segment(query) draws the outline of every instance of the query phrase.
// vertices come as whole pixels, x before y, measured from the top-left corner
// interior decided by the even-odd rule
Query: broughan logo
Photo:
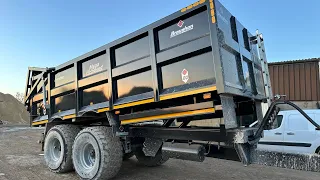
[[[180,20],[177,25],[178,26],[181,28],[183,26],[184,22],[181,20]]]
[[[193,23],[192,25],[186,26],[185,27],[181,29],[176,31],[172,31],[170,37],[171,38],[172,38],[179,35],[189,31],[193,30]]]

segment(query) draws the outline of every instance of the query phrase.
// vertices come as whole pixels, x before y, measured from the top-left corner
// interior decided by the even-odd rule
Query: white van
[[[313,154],[315,153],[320,154],[320,130],[315,130],[315,126],[310,123],[305,117],[296,110],[289,110],[287,111],[280,111],[273,125],[273,129],[264,131],[264,137],[259,141],[258,145],[258,149],[261,150],[274,151],[299,154]],[[318,110],[304,110],[304,112],[310,116],[314,121],[320,124],[320,109]]]

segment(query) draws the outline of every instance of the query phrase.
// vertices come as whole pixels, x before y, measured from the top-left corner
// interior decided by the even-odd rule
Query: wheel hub
[[[50,142],[53,144],[49,147],[51,147],[49,151],[53,161],[58,161],[61,155],[61,145],[59,140],[55,138],[56,139],[54,139]]]
[[[81,153],[81,156],[80,161],[82,165],[85,169],[89,169],[93,168],[93,165],[94,167],[96,157],[94,148],[93,147],[91,144],[86,144]]]

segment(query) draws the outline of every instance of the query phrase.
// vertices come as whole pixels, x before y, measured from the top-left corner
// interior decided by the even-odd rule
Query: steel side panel
[[[82,93],[79,93],[82,95],[80,95],[82,99],[82,106],[86,106],[101,103],[106,102],[109,100],[108,97],[108,89],[109,91],[108,83],[104,83],[99,85],[98,85],[82,90]]]
[[[204,102],[206,103],[201,103],[189,105],[182,106],[155,110],[148,111],[135,113],[126,115],[120,115],[119,118],[121,120],[133,119],[137,118],[148,117],[157,115],[170,114],[180,112],[195,110],[199,109],[203,109],[213,107],[213,102]]]
[[[102,81],[108,78],[105,73],[110,74],[112,75],[108,77],[113,77],[136,70],[134,67],[128,68],[125,67],[128,66],[137,66],[139,61],[143,61],[144,63],[143,64],[147,63],[147,59],[148,60],[150,61],[150,57],[146,57],[136,61],[134,61],[115,68],[109,71],[104,72],[80,79],[78,83],[78,87],[81,88],[85,86],[89,86],[91,84]],[[90,71],[90,67],[86,64],[91,61],[101,61],[101,57],[103,60],[103,57],[107,56],[107,60],[110,61],[110,48],[106,47],[106,51],[102,49],[104,48],[99,48],[89,53],[87,53],[87,56],[82,56],[82,58],[78,60],[87,59],[91,56],[96,56],[96,54],[101,54],[101,55],[95,58],[87,60],[78,64],[82,67],[82,77],[84,76],[88,76],[88,73],[85,72],[84,69],[89,69]],[[210,41],[208,41],[208,34],[204,33],[205,36],[198,38],[200,39],[193,40],[191,40],[196,42],[187,42],[183,45],[181,46],[182,48],[186,45],[190,46],[191,49],[187,51],[183,48],[184,52],[181,51],[181,55],[186,54],[184,53],[188,53],[193,50],[192,49],[191,47],[197,44],[203,44],[201,48],[209,47],[210,45]],[[70,84],[67,84],[56,88],[52,90],[51,96],[58,96],[58,95],[67,91],[71,91],[72,90],[74,85]],[[129,96],[128,97],[129,100],[124,100],[126,101],[121,100],[121,102],[125,102],[124,103],[132,101],[129,97],[133,96],[137,96],[142,93],[136,93],[136,90],[132,90],[127,93],[117,93],[121,98],[122,99],[126,99],[121,97],[123,97]],[[74,66],[67,69],[59,72],[58,74],[66,74],[69,78],[69,72],[71,72],[74,68]],[[122,85],[123,84],[126,84],[126,86],[130,84],[130,81],[124,81],[124,79],[128,79],[131,77],[129,76],[122,79],[117,79],[118,83],[123,81]],[[110,105],[113,105],[114,93],[111,91],[109,91],[109,99]],[[177,17],[186,14],[184,13],[178,12],[175,14],[179,15],[174,17],[175,21],[177,21]],[[200,7],[202,8],[205,5],[203,4],[202,6],[196,7],[187,13],[193,12],[191,11],[196,10]],[[112,79],[110,79],[109,88],[114,90],[113,86],[112,85]],[[142,39],[149,38],[153,39],[155,37],[149,37],[154,34],[150,32],[149,36],[147,36]],[[130,39],[134,38],[134,36],[130,38],[123,38],[121,39],[126,39],[122,42],[128,41]],[[135,35],[140,35],[145,33],[147,32],[141,31]],[[110,63],[107,63],[108,67],[107,69],[111,69],[112,68]],[[152,86],[148,85],[149,86],[143,86],[143,88],[147,88],[155,86],[154,85],[153,83]],[[201,13],[196,15],[197,16],[202,15],[207,13],[204,11]],[[151,77],[150,76],[150,75],[144,75],[143,78]],[[61,68],[65,68],[61,66],[57,68],[58,72]],[[152,77],[155,77],[155,73],[153,73],[153,68],[152,70]],[[157,92],[159,90],[152,88],[152,90]],[[158,60],[156,56],[153,60],[154,61]],[[70,64],[65,63],[65,66],[70,66]],[[119,100],[116,100],[117,104],[121,103],[120,102]],[[158,97],[153,96],[157,101]],[[102,52],[104,51],[107,52],[103,55]],[[59,78],[60,76],[55,75],[56,78]],[[153,79],[149,82],[153,82],[154,78]],[[173,58],[176,56],[173,56],[169,58]],[[173,23],[174,26],[177,23]],[[198,49],[194,49],[195,52]],[[154,69],[157,66],[153,66]],[[122,86],[118,84],[118,88],[120,86]],[[158,93],[154,94],[158,96]],[[100,60],[95,60],[98,58]],[[84,106],[87,104],[85,102]],[[140,100],[136,99],[138,100],[133,100],[135,101]],[[114,106],[110,106],[111,108]],[[209,32],[209,29],[208,31],[205,32]],[[154,50],[153,53],[155,53]],[[81,94],[78,95],[81,96]],[[175,54],[178,55],[180,54]],[[136,65],[133,64],[135,63]],[[151,62],[150,65],[152,64]],[[119,88],[122,89],[124,88]]]
[[[114,61],[115,66],[117,66],[125,64],[140,58],[142,57],[149,56],[150,54],[149,41],[149,37],[147,36],[145,36],[143,37],[128,43],[120,47],[118,47],[114,50],[114,54],[115,62]]]
[[[109,49],[110,48],[129,40],[135,37],[145,33],[152,29],[156,28],[179,17],[198,9],[201,8],[209,3],[209,0],[207,0],[203,3],[186,11],[182,12],[179,10],[174,13],[159,20],[136,31],[129,34],[123,37],[113,41],[100,47],[80,56],[75,58],[56,67],[56,71],[57,70],[61,69],[72,64],[76,61],[79,61],[101,52]]]
[[[166,65],[161,67],[162,83],[162,91],[165,91],[166,89],[173,88],[175,93],[184,90],[183,86],[191,85],[188,89],[190,88],[200,88],[202,84],[196,82],[199,82],[210,79],[213,79],[212,86],[216,80],[214,76],[214,69],[212,61],[212,57],[211,52],[208,52],[176,62]],[[197,85],[192,87],[192,83]],[[183,72],[186,71],[186,73]]]
[[[217,26],[217,21],[216,23],[209,23],[210,25],[210,34],[212,51],[213,61],[215,77],[217,81],[216,84],[217,89],[218,93],[224,92],[225,91],[224,88],[225,87],[223,74],[222,71],[222,65],[220,55],[220,51],[219,36]],[[216,8],[213,8],[214,9],[209,9],[212,10],[217,14]],[[217,1],[216,3],[216,0],[213,2],[214,6],[215,7],[216,7]],[[208,20],[210,17],[210,13],[208,10]],[[218,18],[216,17],[215,17],[216,19]],[[210,20],[208,21],[210,22]]]
[[[104,71],[104,72],[84,78],[78,81],[79,83],[79,88],[81,88],[85,86],[92,85],[90,84],[97,83],[103,81],[108,80],[108,71]]]
[[[104,54],[101,55],[100,53],[95,55],[95,56],[85,60],[84,62],[78,62],[79,66],[78,73],[78,77],[84,78],[85,77],[91,76],[95,74],[99,73],[108,69],[108,66],[109,62],[105,60],[106,53],[104,52],[100,52]]]
[[[210,37],[207,35],[206,35],[192,41],[167,50],[156,54],[157,58],[157,63],[166,62],[164,61],[169,60],[192,52],[206,48],[211,46]]]
[[[137,95],[143,94],[149,92],[153,92],[152,76],[152,72],[153,71],[149,70],[140,73],[116,80],[117,84],[117,99],[119,99],[132,96]]]
[[[55,71],[54,74],[54,87],[59,87],[63,85],[68,84],[75,81],[75,75],[74,77],[76,70],[75,72],[75,67],[74,66],[70,67],[66,67],[68,68],[61,71]]]
[[[53,114],[49,120],[49,122],[53,121],[55,119],[63,119],[63,117],[67,116],[67,117],[71,115],[73,115],[71,116],[75,115],[75,109],[71,109],[69,110],[58,112]]]
[[[124,74],[129,73],[133,71],[137,71],[137,70],[151,66],[151,63],[150,56],[147,56],[135,61],[116,67],[113,69],[112,70],[113,77],[116,77]]]
[[[215,109],[213,108],[205,108],[207,109],[202,109],[196,110],[186,111],[174,113],[168,114],[158,115],[147,117],[138,118],[125,120],[122,120],[121,123],[123,125],[136,123],[140,123],[142,122],[159,120],[176,118],[194,116],[207,114],[211,114],[215,113]]]
[[[160,95],[160,99],[161,101],[164,100],[176,98],[186,96],[203,93],[216,91],[217,90],[216,86],[203,86],[204,84],[202,83],[198,84],[198,82],[193,85],[191,84],[190,88],[187,87],[188,90],[178,91],[179,92],[174,91],[176,88],[167,89],[165,92]],[[213,83],[214,82],[209,80],[208,83],[209,84]],[[196,86],[197,87],[202,87],[200,88],[195,88],[193,89],[191,88]],[[171,93],[174,92],[176,93]]]
[[[249,44],[249,49],[246,48],[246,44],[247,38],[253,37],[239,21],[235,18],[238,42],[233,39],[231,27],[231,19],[232,15],[218,0],[214,0],[214,8],[217,20],[217,23],[211,25],[211,33],[212,41],[211,39],[213,49],[216,68],[215,68],[217,75],[217,88],[219,93],[225,93],[238,95],[252,98],[260,100],[265,98],[263,90],[264,84],[261,83],[262,77],[261,66],[258,54],[258,50],[256,46],[248,40]],[[249,71],[249,77],[246,76]]]
[[[62,108],[61,111],[67,110],[74,106],[77,114],[79,109],[86,107],[91,103],[109,103],[110,110],[114,110],[116,106],[137,102],[153,99],[153,102],[159,102],[166,95],[167,99],[201,93],[206,91],[195,91],[199,89],[212,88],[207,92],[216,91],[219,93],[227,93],[236,94],[253,98],[252,94],[244,93],[241,88],[230,87],[226,85],[223,69],[223,59],[221,59],[221,38],[222,36],[218,26],[218,17],[220,13],[216,7],[219,2],[216,0],[201,0],[141,29],[56,67],[54,73],[50,73],[51,77],[49,80],[49,101],[52,111],[56,105],[55,101],[59,98],[59,105],[66,103],[67,108]],[[87,99],[81,95],[87,91],[93,92],[100,88],[100,84],[106,82],[103,89],[98,92],[103,94],[103,98],[93,97],[86,95]],[[134,43],[141,44],[146,48],[135,56],[121,54],[121,52],[134,52],[135,47]],[[244,49],[243,50],[242,39],[240,43],[243,53],[240,52],[240,48],[233,50],[253,61],[251,54]],[[74,90],[75,102],[68,102],[59,95],[72,92],[72,97]],[[189,26],[193,27],[187,31],[170,38],[172,32],[177,31]],[[102,71],[92,71],[91,65],[99,67],[103,65]],[[182,73],[184,69],[188,70],[188,79],[184,83],[185,77]],[[181,20],[185,20],[184,25],[180,26],[177,24]],[[238,28],[242,28],[241,24],[237,20]],[[240,32],[238,32],[239,39],[243,38]],[[256,98],[262,98],[261,94],[253,97]],[[58,110],[50,112],[49,117]],[[231,50],[236,43],[231,43]],[[194,93],[186,93],[189,91]]]
[[[65,92],[72,91],[74,91],[74,82],[72,82],[67,84],[66,84],[59,87],[57,87],[53,89],[51,89],[51,95],[52,97],[57,96]]]
[[[109,102],[107,101],[108,102],[104,102],[91,105],[85,106],[81,108],[80,108],[79,112],[79,116],[81,116],[86,113],[89,112],[102,112],[109,111]]]
[[[76,95],[75,93],[71,93],[63,96],[60,96],[54,99],[54,113],[59,112],[66,111],[71,109],[75,109],[76,103]]]
[[[128,107],[139,105],[146,104],[154,102],[154,98],[152,97],[153,93],[154,92],[148,92],[150,93],[146,93],[139,95],[133,96],[126,98],[121,99],[117,104],[114,104],[113,109],[119,109],[123,108]],[[138,99],[140,100],[137,100]],[[144,100],[141,100],[142,99]]]
[[[157,31],[157,34],[159,41],[158,40],[159,45],[157,51],[160,52],[175,46],[203,36],[208,34],[209,32],[209,27],[207,19],[207,14],[204,8],[203,11],[199,12],[200,13],[193,14],[189,17],[185,17],[183,16],[179,18],[169,22],[163,27]]]

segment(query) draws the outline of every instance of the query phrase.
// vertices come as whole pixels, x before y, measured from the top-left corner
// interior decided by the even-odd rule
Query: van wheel
[[[154,167],[159,166],[165,163],[169,158],[163,156],[161,148],[158,151],[155,157],[149,156],[145,156],[144,151],[143,153],[142,148],[138,148],[135,152],[135,155],[138,160],[139,163],[145,166],[150,167]]]
[[[75,169],[77,173],[81,179],[108,179],[112,178],[116,176],[121,167],[122,163],[123,153],[121,142],[118,137],[114,137],[112,133],[112,129],[108,127],[89,127],[79,132],[75,140],[73,148],[73,161]]]
[[[79,127],[72,125],[57,125],[50,129],[46,136],[44,146],[44,156],[45,162],[49,169],[54,172],[58,173],[62,173],[71,171],[73,170],[72,157],[72,146],[75,138],[80,129]]]
[[[319,155],[320,155],[320,147],[317,148],[315,153]]]

